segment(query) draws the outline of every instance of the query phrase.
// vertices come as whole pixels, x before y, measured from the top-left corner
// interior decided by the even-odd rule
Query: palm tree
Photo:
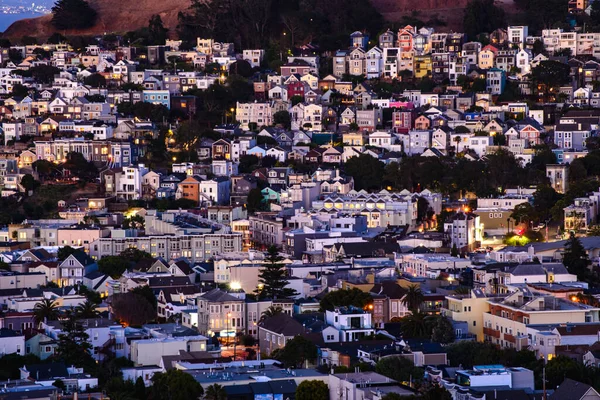
[[[416,338],[426,338],[430,336],[432,319],[419,311],[402,318],[402,324],[401,326],[403,338],[407,339]]]
[[[261,321],[274,316],[279,315],[283,313],[283,311],[282,307],[276,306],[269,306],[262,314],[260,320]]]
[[[415,313],[423,302],[424,300],[424,296],[419,286],[415,285],[409,286],[406,294],[402,300],[402,302],[411,312]]]
[[[85,302],[77,306],[75,309],[76,314],[78,318],[96,318],[99,314],[96,304],[87,300]]]
[[[459,145],[462,140],[460,136],[455,136],[453,139],[454,142],[456,142],[456,145],[455,150],[457,154],[459,152],[459,148],[458,150]]]
[[[207,400],[226,400],[227,398],[227,394],[223,386],[222,386],[218,384],[214,384],[209,386],[208,386],[206,390],[204,399]]]
[[[53,300],[45,299],[38,303],[34,307],[34,320],[37,326],[39,326],[41,322],[48,321],[57,320],[59,315],[58,309],[56,304]]]
[[[461,295],[468,295],[470,292],[470,288],[466,286],[460,286],[455,289],[454,290],[454,294]]]

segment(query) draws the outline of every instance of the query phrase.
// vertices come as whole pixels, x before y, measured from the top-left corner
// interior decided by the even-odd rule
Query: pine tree
[[[73,312],[68,311],[66,317],[62,322],[62,329],[64,333],[60,334],[58,339],[57,356],[68,365],[74,365],[77,367],[83,367],[87,372],[95,366],[95,362],[91,354],[92,345],[89,341],[89,336],[86,332],[81,322],[77,320]]]
[[[58,0],[52,8],[53,17],[52,20],[52,24],[59,29],[69,29],[88,28],[94,26],[97,18],[97,12],[84,0]]]
[[[579,280],[584,280],[590,261],[586,252],[580,240],[576,237],[574,233],[571,234],[565,245],[565,250],[563,254],[563,262],[570,274],[576,274]]]
[[[456,243],[454,243],[451,249],[451,256],[454,257],[458,257],[459,255],[458,249],[456,245]]]
[[[149,33],[148,42],[151,45],[164,45],[167,38],[168,29],[164,27],[163,22],[160,15],[153,15],[149,21],[148,29]]]
[[[296,295],[297,293],[294,289],[286,288],[289,282],[286,278],[287,273],[285,267],[281,262],[284,259],[279,254],[275,246],[271,246],[265,259],[265,264],[259,275],[259,288],[257,292],[260,298],[282,299],[291,297]]]

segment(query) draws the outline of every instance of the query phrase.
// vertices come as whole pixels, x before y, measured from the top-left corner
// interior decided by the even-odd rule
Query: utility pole
[[[543,383],[543,400],[547,400],[546,384],[545,371],[545,367],[543,367],[543,379],[542,377]]]

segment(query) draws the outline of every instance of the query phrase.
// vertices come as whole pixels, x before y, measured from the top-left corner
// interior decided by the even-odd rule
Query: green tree
[[[429,387],[422,392],[421,400],[454,400],[451,394],[445,387],[436,385],[434,384]]]
[[[195,120],[188,120],[183,122],[182,122],[176,132],[175,137],[177,144],[186,150],[192,148],[200,140],[202,128],[199,122]]]
[[[511,218],[519,223],[524,223],[529,229],[530,223],[537,220],[537,216],[534,207],[530,203],[526,202],[515,206],[511,214]]]
[[[450,320],[444,316],[438,316],[435,321],[432,332],[431,339],[432,341],[444,344],[452,343],[455,339],[455,332],[452,324]]]
[[[140,326],[149,322],[156,318],[156,309],[152,307],[150,301],[142,295],[133,292],[114,294],[110,299],[113,313],[117,319],[131,326]]]
[[[74,248],[68,245],[62,247],[60,247],[57,252],[57,256],[58,260],[62,262],[63,261],[67,259],[71,254],[75,254],[79,252],[80,250]]]
[[[412,379],[414,381],[421,381],[423,377],[424,373],[423,369],[416,367],[413,362],[403,357],[396,357],[392,356],[383,358],[378,361],[375,368],[376,372],[399,382],[408,382]]]
[[[316,380],[304,380],[297,386],[295,394],[295,400],[329,400],[329,389],[326,383],[322,381]]]
[[[184,400],[197,399],[203,395],[204,391],[201,385],[195,380],[193,376],[178,369],[171,369],[164,373],[156,373],[152,378],[153,383],[149,390],[150,394],[149,398],[156,400]]]
[[[541,61],[541,62],[531,70],[531,81],[536,89],[538,85],[542,85],[544,97],[550,93],[551,89],[553,90],[564,84],[568,83],[570,78],[570,66],[558,61],[550,60]]]
[[[574,233],[571,233],[569,238],[565,244],[565,249],[563,253],[563,263],[569,272],[569,273],[577,275],[579,280],[584,280],[588,271],[588,267],[591,263],[589,259],[588,255],[579,238],[576,237]]]
[[[35,305],[33,310],[34,316],[34,321],[38,327],[41,322],[48,321],[52,321],[57,320],[59,315],[58,308],[57,304],[53,301],[49,299],[44,299]]]
[[[160,16],[155,14],[151,16],[148,26],[148,45],[165,45],[167,38],[168,29],[164,27],[163,22]]]
[[[229,70],[229,75],[238,75],[244,78],[250,78],[254,73],[253,69],[250,63],[246,60],[238,60],[230,65]]]
[[[263,285],[257,291],[260,298],[281,299],[289,298],[297,294],[295,290],[290,288],[286,288],[289,282],[287,279],[287,271],[284,264],[280,262],[284,259],[279,254],[275,246],[271,246],[268,250],[263,267],[259,273],[259,285]]]
[[[371,190],[381,190],[385,169],[383,163],[367,154],[362,154],[359,156],[350,158],[345,165],[345,172],[354,178],[355,190]]]
[[[89,340],[89,336],[86,332],[82,324],[71,311],[67,311],[65,318],[61,320],[62,328],[62,333],[58,336],[57,356],[68,365],[74,365],[78,367],[83,367],[86,371],[90,371],[94,368],[96,364],[91,354],[92,346]]]
[[[292,367],[303,368],[306,362],[314,362],[317,358],[317,348],[314,343],[302,336],[297,336],[287,342],[284,348],[276,350],[272,353],[272,357],[283,363],[287,367]]]
[[[98,170],[93,163],[87,161],[81,153],[77,152],[69,152],[67,155],[66,160],[63,166],[66,169],[74,176],[78,177],[79,179],[86,180],[90,181],[95,180],[98,175]]]
[[[75,309],[75,314],[77,318],[95,318],[99,316],[99,312],[97,309],[97,304],[94,303],[88,300],[85,301],[85,302],[79,305]]]
[[[503,10],[495,5],[493,0],[472,0],[467,5],[464,11],[463,26],[469,39],[474,40],[480,33],[489,33],[500,27],[504,27],[506,24],[505,14]]]
[[[253,213],[262,209],[263,203],[263,196],[260,188],[254,188],[250,190],[248,195],[247,202],[246,206],[249,213]]]
[[[400,319],[402,332],[404,338],[411,339],[411,338],[420,339],[431,338],[433,317],[428,316],[423,313],[419,312],[414,312]]]
[[[536,213],[539,216],[540,220],[546,220],[551,217],[551,210],[554,205],[561,199],[561,195],[556,192],[555,189],[548,185],[539,186],[533,196],[533,202]]]
[[[280,125],[287,129],[289,129],[291,124],[291,119],[290,114],[287,110],[283,110],[277,112],[273,114],[273,123],[277,125]]]
[[[22,178],[20,183],[26,191],[33,191],[39,184],[39,182],[35,180],[33,176],[30,174],[25,174]]]
[[[94,26],[97,18],[97,12],[84,0],[58,0],[52,8],[53,17],[52,18],[52,25],[58,29],[82,29]]]
[[[147,398],[147,393],[145,384],[143,379],[141,376],[136,379],[135,384],[135,398],[138,399],[143,399]]]
[[[322,312],[327,311],[332,311],[337,307],[346,307],[353,306],[361,309],[372,303],[373,300],[371,295],[356,288],[350,289],[343,289],[331,291],[324,296],[320,302],[320,309]]]
[[[456,243],[453,243],[450,254],[451,254],[452,257],[457,257],[459,256],[459,252]]]
[[[211,385],[206,388],[206,392],[204,398],[206,400],[225,400],[227,399],[227,395],[226,391],[224,387],[216,383]]]
[[[547,388],[556,388],[563,382],[565,378],[568,378],[579,381],[585,381],[589,374],[584,364],[567,356],[560,355],[547,362],[546,367]]]
[[[114,279],[121,277],[124,272],[130,267],[130,262],[127,260],[119,256],[107,256],[102,258],[98,262],[98,267],[99,271],[106,275],[110,276]]]
[[[424,296],[419,286],[415,285],[410,285],[405,296],[402,300],[403,303],[412,313],[417,312],[424,300]]]
[[[0,364],[3,366],[0,369],[0,379],[4,380],[13,379],[20,379],[20,369],[25,365],[34,364],[38,364],[42,361],[38,357],[33,354],[27,354],[23,356],[13,353],[11,354],[6,354],[0,358]]]
[[[93,73],[95,74],[90,75],[84,79],[84,84],[90,86],[94,88],[106,87],[106,80],[104,76],[98,73]]]
[[[135,248],[127,248],[120,253],[118,256],[132,263],[137,263],[142,260],[146,259],[147,261],[154,258],[148,253],[142,250]]]
[[[149,286],[145,285],[141,286],[139,286],[130,291],[133,293],[141,296],[144,297],[153,308],[155,311],[157,308],[157,300],[156,296],[153,291]]]
[[[261,322],[263,320],[283,313],[283,308],[278,306],[270,306],[263,312],[260,318]]]

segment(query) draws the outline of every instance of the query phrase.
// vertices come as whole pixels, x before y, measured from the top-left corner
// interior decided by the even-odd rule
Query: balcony
[[[459,321],[461,316],[461,311],[459,310],[452,310],[445,308],[441,308],[440,311],[440,313],[450,319],[456,320]]]
[[[483,329],[484,335],[485,335],[496,338],[500,338],[500,332],[491,328],[485,327]]]

